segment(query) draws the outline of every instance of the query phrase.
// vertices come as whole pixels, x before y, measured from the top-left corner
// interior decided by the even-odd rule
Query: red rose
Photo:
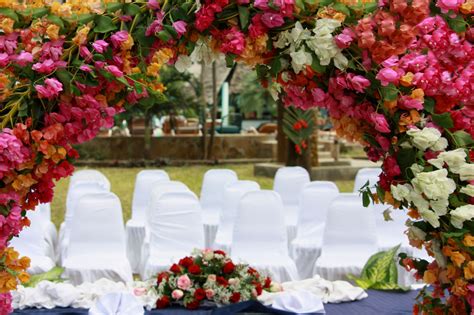
[[[194,261],[192,257],[186,257],[184,258],[179,261],[179,265],[185,268],[187,268],[193,264],[194,264]]]
[[[216,282],[220,285],[225,287],[228,286],[228,282],[224,277],[218,276],[216,278]]]
[[[206,297],[206,293],[204,289],[200,288],[199,288],[195,290],[194,297],[196,300],[201,301],[205,299]]]
[[[236,292],[234,293],[233,293],[229,300],[230,300],[231,303],[237,303],[239,302],[241,297],[240,293]]]
[[[235,269],[235,265],[230,261],[226,263],[223,267],[223,272],[226,274],[228,274],[232,273]]]
[[[263,289],[261,283],[258,283],[258,281],[255,285],[255,289],[257,293],[257,296],[260,296],[262,293]]]
[[[247,273],[254,276],[254,277],[259,278],[260,276],[258,272],[258,271],[251,267],[249,267],[247,271]]]
[[[170,269],[170,271],[176,274],[180,273],[182,270],[180,266],[176,264],[173,264]]]
[[[193,301],[185,304],[186,308],[191,309],[195,309],[199,308],[200,302],[201,301],[195,300]]]
[[[157,279],[157,285],[159,285],[162,281],[170,279],[169,278],[169,274],[166,272],[162,272],[158,274]]]
[[[162,309],[168,307],[170,304],[169,298],[166,296],[161,297],[163,298],[158,299],[156,303],[156,307],[159,309]]]
[[[267,277],[265,280],[265,282],[263,288],[267,289],[270,288],[272,282],[271,278]]]
[[[201,273],[201,269],[199,265],[193,264],[188,268],[189,272],[190,273],[196,275],[200,273]]]
[[[218,255],[226,256],[226,253],[224,251],[220,250],[216,250],[215,249],[214,254],[220,254]]]

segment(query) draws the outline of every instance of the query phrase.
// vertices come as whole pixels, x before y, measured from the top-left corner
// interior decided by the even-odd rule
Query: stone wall
[[[140,136],[124,137],[98,137],[89,142],[74,147],[79,151],[82,160],[116,161],[145,160],[162,161],[171,160],[198,160],[202,159],[201,137],[184,135],[173,136],[155,137],[148,140]],[[276,143],[274,135],[216,135],[214,143],[214,158],[217,160],[229,160],[252,159],[273,160],[276,156]]]

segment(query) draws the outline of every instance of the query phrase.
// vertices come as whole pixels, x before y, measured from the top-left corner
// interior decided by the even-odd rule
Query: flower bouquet
[[[157,275],[156,290],[158,294],[158,299],[156,303],[156,308],[165,308],[169,306],[173,303],[184,305],[187,309],[197,309],[205,300],[221,305],[230,304],[255,299],[262,294],[263,290],[280,291],[279,286],[268,277],[264,277],[251,267],[244,264],[234,264],[225,252],[218,250],[214,251],[210,250],[196,250],[192,256],[182,258],[178,263],[171,266],[170,271],[162,272]]]

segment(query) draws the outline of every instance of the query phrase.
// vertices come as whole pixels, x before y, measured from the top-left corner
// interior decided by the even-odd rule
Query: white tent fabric
[[[147,279],[159,272],[168,269],[172,263],[185,256],[187,256],[196,248],[202,248],[204,244],[204,238],[201,207],[197,198],[192,192],[170,192],[159,195],[152,195],[150,202],[150,216],[148,219],[149,228],[142,252],[142,266],[141,275],[142,279]]]
[[[233,228],[238,209],[238,205],[242,196],[247,192],[260,190],[259,184],[253,181],[244,180],[240,180],[227,186],[224,192],[224,201],[218,229],[213,247],[224,251],[229,254],[232,241]]]
[[[141,254],[141,247],[143,242],[146,217],[146,209],[148,205],[152,189],[159,183],[166,182],[164,183],[170,182],[168,174],[164,171],[155,169],[153,170],[144,170],[139,172],[136,178],[132,203],[132,217],[126,224],[126,231],[127,253],[133,272],[136,273],[139,271],[139,265]]]
[[[303,167],[281,167],[277,172],[275,176],[273,190],[280,194],[284,207],[285,225],[286,223],[289,245],[296,236],[296,230],[299,198],[302,190],[305,185],[311,181],[308,173]]]
[[[89,311],[89,315],[144,315],[144,310],[143,306],[137,298],[133,295],[129,293],[121,292],[117,292],[113,293],[109,293],[99,298],[94,305]]]
[[[200,201],[203,213],[203,218],[202,216],[205,232],[205,245],[208,249],[212,247],[218,227],[220,213],[223,205],[224,191],[226,185],[234,183],[238,180],[237,174],[233,171],[228,169],[211,169],[205,173],[201,190]]]
[[[369,180],[370,187],[373,187],[379,180],[379,175],[381,174],[382,170],[379,168],[361,168],[357,173],[355,179],[353,192],[358,193],[361,187],[363,187]]]
[[[328,211],[326,223],[323,236],[321,254],[315,265],[314,273],[319,275],[323,278],[329,280],[339,280],[344,279],[347,274],[359,275],[363,267],[371,255],[378,251],[377,244],[375,219],[373,209],[364,207],[360,196],[354,192],[349,194],[340,194],[332,203]]]
[[[66,202],[66,209],[64,222],[60,226],[58,246],[57,253],[57,259],[59,263],[63,262],[67,255],[68,247],[70,236],[70,231],[74,217],[76,212],[76,208],[80,199],[86,194],[103,192],[107,192],[106,188],[102,185],[96,182],[81,182],[72,186],[69,192],[69,196]],[[82,209],[78,207],[78,211],[82,211]]]
[[[45,225],[42,213],[35,211],[30,211],[28,214],[28,218],[30,219],[31,223],[29,227],[25,227],[18,237],[13,238],[10,245],[22,253],[21,254],[30,257],[31,263],[27,271],[31,274],[37,274],[46,272],[52,269],[55,265],[54,261],[50,255],[52,251],[51,249],[51,245],[47,240],[45,236]]]
[[[323,181],[315,181],[306,185],[302,191],[299,206],[299,211],[297,229],[297,236],[291,244],[291,255],[295,262],[301,279],[311,278],[313,275],[313,268],[317,258],[319,257],[321,250],[322,240],[326,218],[328,208],[332,202],[339,194],[339,189],[333,182]]]
[[[277,192],[266,190],[247,192],[240,200],[238,211],[234,226],[233,238],[231,247],[232,257],[237,261],[242,261],[247,263],[259,270],[269,273],[275,281],[280,282],[294,280],[298,280],[298,273],[295,264],[291,259],[288,253],[287,236],[283,212],[283,204],[280,197]]]
[[[130,265],[126,256],[125,241],[125,234],[122,214],[122,210],[119,198],[114,194],[110,192],[101,192],[103,193],[88,194],[81,197],[78,203],[74,219],[71,226],[71,232],[67,258],[64,262],[64,266],[65,270],[63,276],[68,279],[74,284],[79,284],[83,282],[92,282],[104,277],[112,280],[125,282],[132,281],[132,273]]]

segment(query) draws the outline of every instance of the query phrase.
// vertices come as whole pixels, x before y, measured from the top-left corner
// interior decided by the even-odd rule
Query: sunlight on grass
[[[231,165],[220,165],[216,166],[198,165],[175,167],[167,167],[161,168],[167,171],[172,180],[180,181],[187,185],[189,188],[199,196],[201,188],[203,175],[206,171],[213,168],[229,168],[234,170],[242,180],[253,180],[259,183],[262,189],[272,189],[273,179],[264,177],[255,177],[253,174],[253,164],[233,164]],[[137,173],[144,168],[96,168],[100,171],[108,178],[111,183],[111,190],[120,198],[122,205],[124,221],[127,221],[131,215],[131,204],[135,179]],[[55,195],[52,204],[52,221],[58,227],[64,219],[64,214],[67,190],[69,183],[69,179],[65,179],[58,182],[55,191]],[[340,181],[336,183],[342,192],[350,192],[353,188],[353,181]],[[78,167],[78,170],[86,168]]]

